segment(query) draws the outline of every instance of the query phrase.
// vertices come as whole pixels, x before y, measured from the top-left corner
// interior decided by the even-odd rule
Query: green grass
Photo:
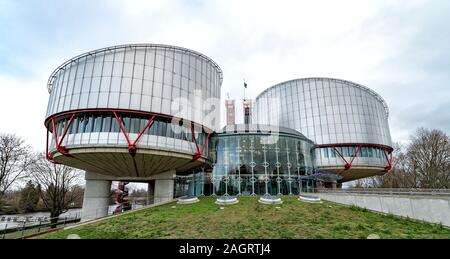
[[[284,204],[276,206],[258,204],[258,198],[248,197],[241,197],[238,205],[226,206],[222,209],[214,203],[215,197],[203,197],[199,203],[190,205],[183,205],[169,204],[147,209],[76,228],[51,233],[40,237],[49,239],[64,238],[71,234],[77,234],[82,238],[93,239],[162,238],[166,239],[175,238],[207,238],[233,238],[279,238],[283,239],[298,238],[366,238],[372,233],[384,238],[450,238],[450,229],[441,226],[404,219],[388,215],[379,214],[355,207],[349,207],[328,202],[313,204],[301,202],[294,197],[283,197]]]

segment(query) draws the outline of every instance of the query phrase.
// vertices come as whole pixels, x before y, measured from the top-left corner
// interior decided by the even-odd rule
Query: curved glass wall
[[[313,174],[313,154],[312,150],[314,146],[312,142],[300,137],[280,133],[275,140],[271,139],[270,135],[259,133],[237,133],[235,134],[219,134],[211,139],[210,158],[214,161],[212,174],[210,175],[212,187],[211,195],[263,195],[267,194],[276,195],[280,195],[299,194],[300,190],[304,192],[308,191],[314,183],[301,177]]]
[[[146,44],[134,45],[116,46],[93,51],[73,58],[58,68],[51,76],[48,83],[50,95],[47,111],[47,118],[61,112],[82,109],[100,109],[104,108],[137,110],[181,117],[202,124],[210,129],[218,128],[212,121],[202,121],[206,115],[211,115],[216,118],[220,118],[220,110],[211,110],[212,104],[218,105],[222,80],[222,72],[216,63],[209,58],[195,51],[173,46]],[[180,106],[184,107],[181,111]]]
[[[346,161],[353,160],[352,166],[372,167],[376,170],[384,170],[388,162],[384,152],[392,152],[392,146],[388,122],[388,108],[384,100],[376,93],[367,87],[348,81],[329,78],[305,78],[283,82],[265,90],[256,98],[255,111],[258,123],[277,125],[297,130],[320,146],[315,150],[316,164],[320,167],[327,167],[344,168]],[[352,158],[356,152],[356,146],[363,145],[354,160]],[[333,148],[325,148],[333,145],[340,146],[336,152]],[[344,180],[357,178],[357,175],[352,175]]]
[[[175,198],[183,196],[208,196],[212,194],[212,188],[213,186],[211,180],[210,173],[205,172],[204,168],[196,169],[192,174],[186,175],[177,175],[175,179],[174,190],[174,196]]]
[[[278,125],[294,129],[302,133],[317,144],[344,143],[364,143],[379,144],[392,147],[388,121],[388,112],[387,105],[380,96],[368,88],[348,81],[328,78],[306,78],[284,82],[269,88],[260,94],[255,100],[255,113],[257,117],[257,123]]]
[[[357,153],[356,152],[359,147],[352,146],[344,147],[336,147],[336,152],[333,147],[321,148],[317,148],[315,151],[315,155],[316,163],[321,166],[334,166],[338,164],[344,164],[344,162],[340,156],[341,155],[345,158],[349,160],[356,154],[355,158],[353,165],[371,166],[378,166],[382,167],[386,166],[386,149],[375,147],[361,147]]]
[[[112,113],[85,113],[75,116],[68,131],[63,144],[68,147],[80,145],[113,144],[121,144],[126,145],[127,143],[123,136],[119,125],[115,117]],[[145,130],[139,144],[142,146],[161,146],[163,143],[165,147],[185,152],[189,149],[189,153],[193,151],[194,139],[190,126],[177,123],[172,123],[171,119],[165,118],[157,118],[150,127]],[[149,116],[146,117],[132,114],[117,114],[127,134],[134,139],[141,131],[149,121]],[[202,127],[195,125],[194,130],[195,138],[200,146],[202,146],[206,138],[207,133],[203,131]],[[70,118],[65,118],[56,122],[57,135],[62,136],[67,125],[68,125]],[[192,145],[186,150],[177,146],[177,142],[181,146],[183,142],[188,142]],[[55,147],[53,133],[50,147]],[[155,138],[156,143],[151,143],[151,138]],[[206,150],[203,154],[207,155]]]

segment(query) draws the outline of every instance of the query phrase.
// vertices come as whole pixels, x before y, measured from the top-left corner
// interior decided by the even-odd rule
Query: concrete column
[[[155,186],[155,180],[154,182],[153,180],[148,183],[147,198],[147,205],[153,204],[154,202]]]
[[[106,180],[101,176],[97,174],[89,172],[85,172],[85,178],[86,182],[83,203],[81,218],[81,221],[86,221],[106,216],[108,215],[108,208],[110,195],[111,185],[112,182],[110,180]]]
[[[174,179],[176,174],[175,170],[174,170],[156,175],[152,177],[155,181],[154,190],[154,203],[157,203],[173,199],[174,195]]]

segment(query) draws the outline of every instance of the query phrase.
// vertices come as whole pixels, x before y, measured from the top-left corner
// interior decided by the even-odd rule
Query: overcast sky
[[[406,141],[409,135],[418,127],[438,128],[450,134],[450,0],[364,1],[301,1],[189,0],[183,1],[167,0],[161,1],[63,0],[0,0],[0,133],[15,133],[39,150],[45,149],[45,129],[43,125],[48,98],[46,83],[49,76],[55,68],[68,59],[84,52],[112,45],[132,43],[158,43],[176,45],[199,51],[215,60],[224,72],[222,91],[223,99],[228,92],[232,98],[241,99],[243,95],[243,77],[249,85],[246,95],[253,98],[264,89],[282,81],[304,77],[331,77],[349,80],[368,86],[380,94],[386,101],[390,109],[390,124],[393,141]],[[239,108],[238,122],[242,120]]]

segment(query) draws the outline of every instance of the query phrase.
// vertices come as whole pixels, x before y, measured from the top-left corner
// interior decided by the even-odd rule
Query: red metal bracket
[[[383,152],[387,161],[387,166],[385,167],[385,171],[388,171],[392,169],[393,158],[393,154],[392,153],[394,152],[389,152],[389,159],[388,157],[388,153],[387,155],[386,150],[383,150]]]
[[[199,147],[198,142],[195,136],[194,126],[191,122],[191,133],[197,150],[197,153],[196,154],[200,153],[200,151]]]
[[[208,143],[210,137],[212,133],[208,133],[205,139],[205,143],[203,143],[201,150],[194,154],[193,157],[192,161],[195,161],[199,159],[203,154],[204,150],[206,147]]]
[[[363,145],[361,143],[357,148],[350,161],[347,161],[345,158],[339,151],[334,144],[333,146],[332,146],[335,152],[345,163],[344,167],[345,169],[343,170],[349,170],[351,168],[354,161]]]
[[[139,133],[138,137],[132,143],[131,141],[128,134],[125,129],[119,117],[118,116],[116,111],[113,111],[113,113],[120,128],[126,139],[127,140],[129,153],[132,155],[135,155],[137,150],[137,148],[136,146],[138,142],[141,138],[145,131],[152,125],[154,121],[157,117],[157,115],[153,115],[148,121],[146,125],[144,127]]]
[[[204,150],[205,149],[207,145],[211,134],[212,134],[211,132],[207,134],[207,135],[201,149],[200,150],[199,144],[195,136],[194,128],[194,124],[192,122],[191,124],[191,133],[193,137],[194,141],[197,151],[193,156],[192,161],[195,161],[202,157]]]
[[[68,156],[68,149],[64,146],[62,144],[67,133],[72,124],[75,114],[74,112],[71,117],[63,132],[63,134],[60,139],[58,139],[58,135],[56,127],[55,119],[53,117],[51,121],[52,126],[53,134],[55,141],[55,145],[57,152],[58,152],[66,156]],[[53,163],[59,164],[58,163],[54,161],[53,157],[50,154],[48,150],[49,142],[49,130],[47,127],[46,140],[46,158]]]
[[[59,145],[60,147],[64,139],[67,134],[67,133],[73,122],[75,116],[75,112],[70,118],[68,123],[65,128],[63,132],[63,134],[60,141]]]
[[[56,150],[60,153],[64,155],[68,155],[68,149],[64,146],[62,144],[67,133],[69,129],[72,124],[75,114],[74,112],[71,117],[68,123],[65,127],[63,133],[60,140],[58,139],[58,135],[56,127],[55,119],[54,118],[51,120],[53,133],[55,141]]]
[[[119,117],[118,116],[116,111],[113,111],[113,115],[114,115],[119,126],[126,139],[129,146],[133,145],[132,144],[126,131]]]
[[[134,155],[137,149],[137,144],[147,129],[149,129],[157,118],[184,120],[182,118],[161,114],[157,114],[149,112],[136,111],[132,110],[102,109],[82,109],[78,110],[63,112],[51,117],[47,118],[45,124],[47,125],[46,154],[47,159],[54,162],[53,158],[49,151],[49,128],[52,127],[53,135],[55,142],[56,150],[64,155],[69,155],[66,147],[62,145],[64,139],[68,133],[70,127],[72,126],[75,116],[85,113],[112,113],[114,116],[120,128],[120,130],[124,135],[128,145],[129,154]],[[137,138],[133,141],[131,141],[130,137],[117,113],[124,113],[145,116],[151,116],[145,126],[139,133]],[[207,135],[202,147],[199,146],[199,143],[194,134],[194,124],[203,127],[202,125],[191,121],[191,131],[195,145],[197,150],[193,156],[193,161],[199,159],[202,155],[207,145],[212,132]],[[66,125],[60,140],[56,130],[56,120],[69,117],[70,116],[69,123]]]
[[[348,169],[346,165],[346,168],[347,170],[350,169],[354,160],[357,156],[357,155],[362,147],[362,145],[359,145],[354,154],[348,166]]]
[[[46,153],[46,159],[50,161],[53,161],[53,157],[49,154],[48,146],[49,142],[49,130],[50,129],[46,128],[46,150],[45,155]]]
[[[157,115],[153,115],[148,121],[144,127],[140,132],[138,136],[134,142],[133,141],[132,146],[136,151],[136,145],[141,138],[145,131],[151,127],[154,121],[157,117]]]

